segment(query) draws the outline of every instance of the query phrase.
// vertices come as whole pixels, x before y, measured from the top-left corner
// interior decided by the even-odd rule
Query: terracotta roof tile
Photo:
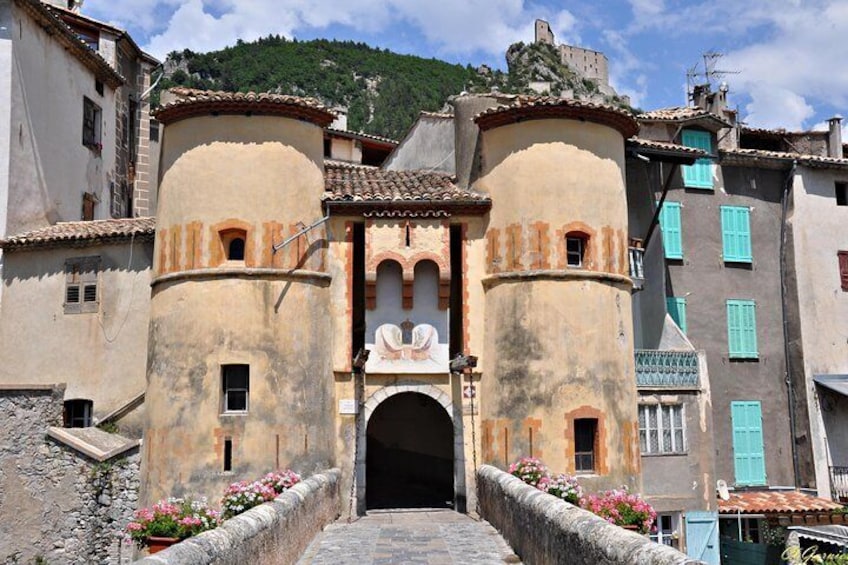
[[[396,146],[400,143],[396,140],[385,137],[367,133],[336,129],[336,128],[327,127],[326,130],[330,135],[335,134],[344,137],[348,137],[360,139],[373,140],[380,143],[390,145]]]
[[[799,164],[813,168],[848,169],[848,159],[827,157],[812,155],[756,149],[734,149],[732,150],[720,150],[721,159],[723,163],[729,164],[735,161],[746,161],[767,160],[784,162],[786,167],[795,159]]]
[[[31,247],[44,247],[65,244],[85,245],[93,243],[129,239],[134,237],[147,240],[152,240],[155,229],[155,218],[150,217],[138,218],[69,222],[62,222],[40,229],[15,235],[0,241],[0,248],[10,250]]]
[[[454,113],[440,112],[420,111],[419,114],[422,117],[427,117],[441,119],[454,119]]]
[[[765,514],[786,514],[810,512],[830,512],[844,508],[841,504],[825,499],[815,497],[799,491],[747,491],[745,492],[731,492],[728,501],[719,499],[718,508],[720,513]]]
[[[698,157],[705,157],[710,154],[700,149],[681,145],[669,142],[646,139],[637,137],[634,137],[627,140],[627,144],[640,148],[650,149],[659,151],[674,152],[689,156]]]
[[[325,160],[325,201],[332,205],[377,206],[405,207],[411,205],[436,209],[443,207],[463,207],[488,209],[491,200],[485,195],[469,189],[462,189],[454,184],[454,178],[447,174],[425,171],[389,171],[374,167],[340,164]]]
[[[328,127],[336,115],[316,99],[270,93],[209,91],[178,87],[167,91],[175,97],[156,109],[153,114],[159,122],[168,123],[190,117],[212,113],[237,114],[250,112],[260,115],[276,115],[309,121],[322,127]]]
[[[637,115],[636,118],[639,122],[667,122],[671,123],[704,120],[712,121],[724,127],[730,127],[731,124],[719,116],[701,108],[697,107],[670,107],[650,111]]]
[[[546,96],[532,96],[520,95],[506,98],[505,103],[481,112],[474,119],[480,128],[484,130],[528,119],[560,118],[569,119],[579,119],[602,124],[618,130],[626,139],[637,134],[638,126],[631,113],[614,106],[581,100]]]

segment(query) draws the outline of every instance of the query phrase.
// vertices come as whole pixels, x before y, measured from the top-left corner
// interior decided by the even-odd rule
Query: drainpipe
[[[785,383],[787,387],[790,423],[794,481],[796,489],[800,488],[800,476],[798,451],[796,443],[796,429],[795,392],[791,377],[791,363],[788,318],[788,304],[786,276],[786,227],[789,197],[793,186],[794,176],[798,161],[794,160],[785,180],[782,204],[780,240],[780,268],[781,290],[781,301],[783,324],[783,332],[785,363]]]

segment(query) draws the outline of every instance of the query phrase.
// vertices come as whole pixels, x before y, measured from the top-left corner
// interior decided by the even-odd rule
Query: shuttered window
[[[713,187],[712,161],[707,158],[700,158],[692,165],[686,165],[682,166],[683,174],[684,186],[689,188],[712,189]],[[682,144],[685,146],[701,149],[707,153],[712,154],[711,134],[709,132],[696,130],[682,130]]]
[[[667,297],[666,300],[668,313],[684,334],[687,334],[686,311],[686,298],[680,297]]]
[[[728,351],[730,359],[754,359],[758,358],[756,327],[755,302],[751,300],[735,300],[727,300]]]
[[[723,251],[723,257],[725,262],[733,262],[752,263],[750,223],[750,211],[748,207],[730,206],[721,206],[721,216]]]
[[[665,201],[662,206],[659,219],[665,253],[665,257],[669,259],[683,259],[682,238],[681,213],[681,204],[678,202]]]
[[[766,477],[761,409],[761,401],[733,401],[731,407],[735,476],[736,484],[742,486],[766,485]]]
[[[69,314],[88,313],[97,312],[99,308],[98,274],[100,267],[100,256],[69,258],[65,263],[65,274],[66,278],[64,302],[64,313]]]
[[[838,251],[838,261],[841,285],[842,291],[848,291],[848,251]]]

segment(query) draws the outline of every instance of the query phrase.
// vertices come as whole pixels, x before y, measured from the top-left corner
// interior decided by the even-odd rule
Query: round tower
[[[323,216],[321,201],[324,188],[322,128],[332,121],[333,115],[314,101],[289,96],[219,93],[175,89],[156,117],[164,124],[151,307],[142,490],[143,504],[181,494],[201,494],[219,500],[226,485],[238,479],[254,479],[275,468],[288,467],[307,473],[330,466],[334,461],[333,381],[331,363],[330,278],[325,269],[326,238],[322,227],[280,244]]]
[[[474,118],[481,131],[479,176],[473,188],[490,195],[493,202],[486,231],[485,328],[480,402],[483,461],[504,466],[522,456],[538,456],[554,471],[581,475],[581,482],[590,490],[627,485],[637,489],[641,486],[629,268],[625,185],[624,140],[637,132],[636,122],[624,111],[601,105],[565,99],[516,97],[510,104],[487,109]]]

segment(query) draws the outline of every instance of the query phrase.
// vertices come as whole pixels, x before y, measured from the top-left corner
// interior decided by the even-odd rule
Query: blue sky
[[[761,127],[784,127],[792,130],[821,128],[825,119],[848,110],[848,0],[571,0],[567,2],[513,0],[252,0],[86,0],[83,13],[127,29],[141,46],[160,58],[172,50],[208,51],[273,33],[300,39],[333,38],[361,41],[377,47],[460,63],[505,68],[504,52],[512,42],[533,40],[533,23],[536,17],[550,21],[558,41],[601,50],[609,57],[611,81],[619,92],[630,95],[635,105],[646,109],[685,104],[687,69],[703,70],[702,54],[711,51],[723,53],[715,68],[737,72],[723,78],[730,86],[730,102],[750,125]]]

